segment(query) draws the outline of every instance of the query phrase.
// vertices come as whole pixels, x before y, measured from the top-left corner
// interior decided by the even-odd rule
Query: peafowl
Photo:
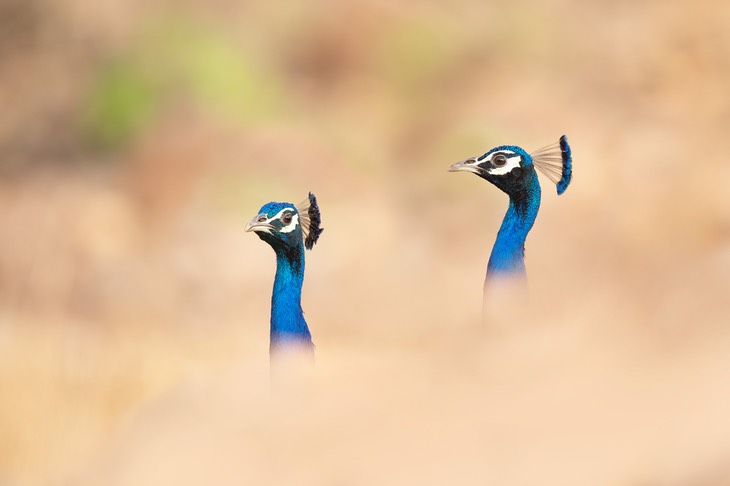
[[[524,247],[526,238],[536,219],[541,199],[541,190],[535,169],[539,170],[557,185],[557,192],[559,196],[566,190],[572,179],[572,157],[567,138],[563,135],[557,144],[552,144],[530,154],[518,146],[503,145],[493,148],[479,157],[472,157],[452,165],[448,171],[454,172],[463,171],[473,173],[495,185],[509,196],[509,206],[500,228],[489,259],[485,284],[485,298],[490,281],[503,280],[523,281],[526,275],[524,260]]]
[[[270,354],[274,354],[280,348],[299,348],[311,353],[314,347],[309,329],[304,317],[301,305],[301,294],[304,277],[305,261],[304,248],[311,250],[322,233],[320,213],[315,196],[310,192],[308,199],[298,206],[288,203],[271,202],[263,206],[256,217],[245,226],[245,232],[254,232],[275,250],[277,265],[271,303],[270,334]]]

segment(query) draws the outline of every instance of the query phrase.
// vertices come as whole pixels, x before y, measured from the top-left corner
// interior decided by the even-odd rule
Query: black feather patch
[[[318,207],[316,198],[310,191],[309,196],[309,202],[307,210],[309,225],[304,244],[306,249],[311,250],[319,238],[324,229],[320,227],[321,223],[321,217],[319,207]]]
[[[562,135],[559,141],[561,151],[562,165],[561,178],[557,185],[557,190],[559,196],[566,190],[572,179],[572,152],[565,135]]]

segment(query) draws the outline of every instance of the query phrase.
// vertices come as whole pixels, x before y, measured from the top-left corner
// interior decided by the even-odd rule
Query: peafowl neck
[[[509,193],[510,200],[508,209],[499,231],[488,263],[487,278],[497,275],[512,275],[525,276],[524,253],[524,247],[526,238],[534,223],[540,206],[541,192],[536,173],[532,170],[528,175],[524,185]]]
[[[275,248],[277,265],[276,275],[273,288],[270,326],[271,349],[284,345],[290,344],[296,346],[312,347],[311,335],[304,317],[301,305],[301,295],[304,276],[304,247],[300,242],[297,246],[282,248]]]

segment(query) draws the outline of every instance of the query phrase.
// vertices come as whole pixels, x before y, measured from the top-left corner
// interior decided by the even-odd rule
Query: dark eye
[[[491,160],[492,164],[496,167],[501,167],[505,165],[507,161],[507,158],[502,154],[496,154]]]
[[[286,225],[290,224],[292,220],[292,213],[285,213],[282,217],[282,222]]]

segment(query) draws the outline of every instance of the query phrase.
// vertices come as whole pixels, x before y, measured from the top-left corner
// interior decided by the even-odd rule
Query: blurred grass
[[[88,136],[94,144],[112,149],[116,149],[127,144],[149,124],[158,108],[160,101],[152,82],[145,75],[134,68],[131,62],[119,61],[113,62],[107,67],[100,70],[99,78],[89,97],[86,118]]]
[[[260,123],[276,115],[283,95],[273,74],[261,68],[261,63],[255,62],[250,53],[222,31],[186,16],[175,14],[151,21],[133,44],[101,65],[85,103],[84,128],[91,143],[110,150],[117,150],[133,143],[143,130],[147,129],[170,103],[181,100],[207,110],[212,110],[214,115],[246,123]]]

